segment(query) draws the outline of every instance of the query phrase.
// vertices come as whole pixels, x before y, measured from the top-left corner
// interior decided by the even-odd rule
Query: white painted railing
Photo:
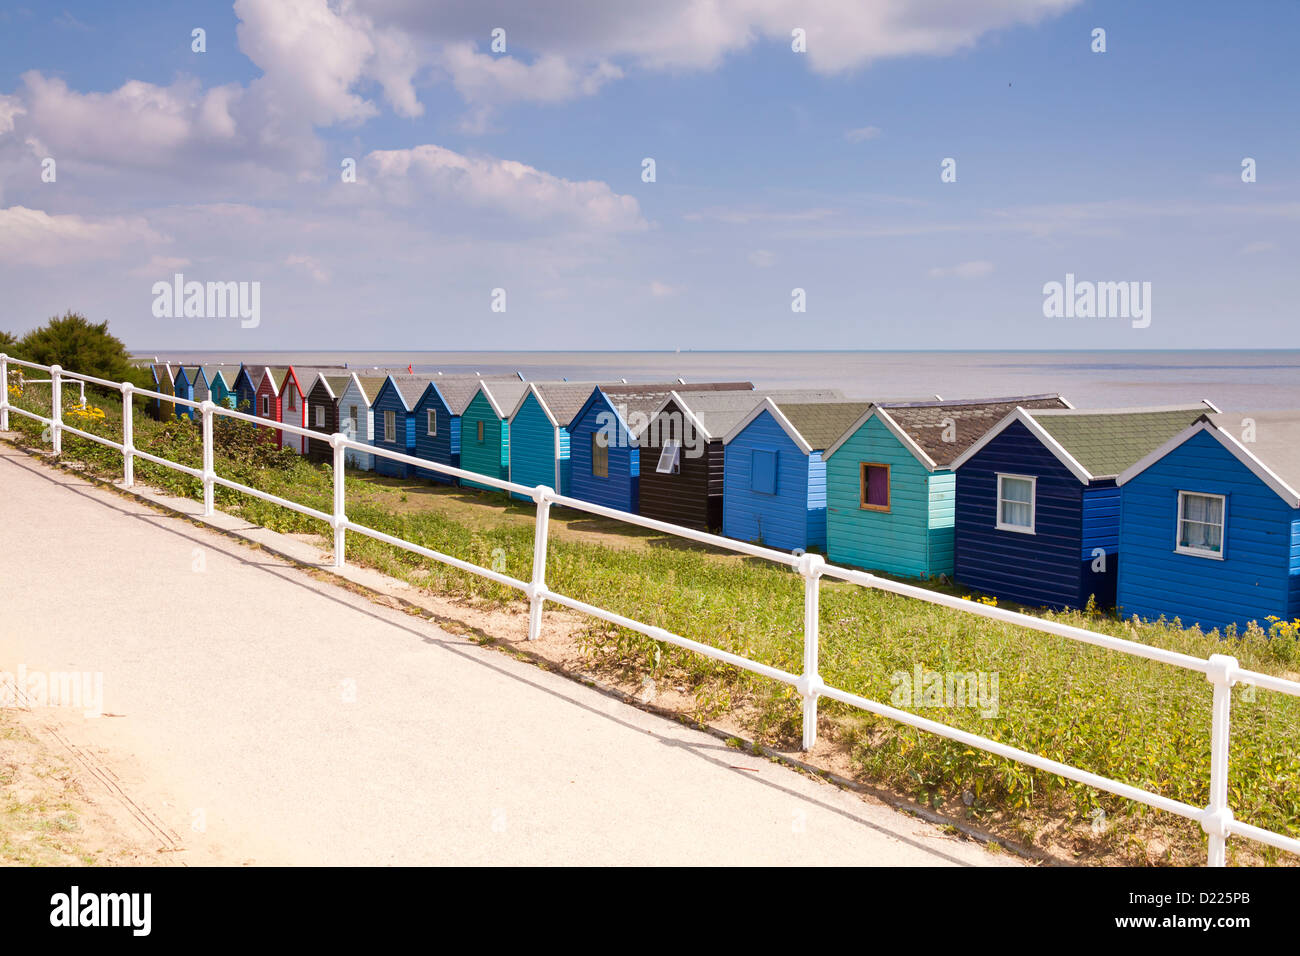
[[[349,530],[524,592],[530,603],[528,640],[539,637],[544,604],[548,601],[794,687],[803,698],[803,749],[811,749],[816,741],[818,699],[823,697],[1198,822],[1208,835],[1208,864],[1224,866],[1229,836],[1245,837],[1299,855],[1300,840],[1237,821],[1228,802],[1228,776],[1231,687],[1238,683],[1300,697],[1300,683],[1240,668],[1234,656],[1216,654],[1204,659],[953,597],[923,588],[832,565],[816,554],[796,555],[639,516],[558,494],[547,486],[529,487],[422,459],[336,433],[327,438],[333,450],[333,509],[329,514],[218,476],[213,467],[213,422],[216,414],[295,435],[325,440],[321,432],[246,414],[207,401],[198,402],[20,360],[0,354],[0,431],[8,430],[10,411],[51,426],[53,452],[60,455],[64,431],[123,452],[124,487],[133,486],[133,460],[139,458],[192,476],[202,482],[204,515],[214,513],[214,488],[219,485],[324,521],[334,530],[334,567],[345,566],[345,534]],[[825,576],[1204,674],[1212,685],[1210,804],[1197,807],[826,685],[818,675],[819,581]],[[545,582],[550,507],[556,504],[788,566],[805,579],[805,612],[802,674],[794,674],[617,614],[549,589]],[[526,496],[536,503],[534,556],[531,580],[523,581],[355,523],[346,517],[344,456],[348,448]],[[131,399],[136,395],[199,409],[203,434],[203,468],[193,469],[134,448]],[[121,443],[69,426],[62,421],[61,385],[64,378],[120,391],[123,403],[123,434]],[[8,397],[8,364],[50,371],[53,408],[49,419],[11,404]]]

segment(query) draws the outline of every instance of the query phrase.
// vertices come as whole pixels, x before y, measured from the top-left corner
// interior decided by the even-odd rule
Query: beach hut
[[[1119,474],[1207,412],[1206,404],[1154,408],[1078,409],[1015,409],[955,460],[954,575],[963,585],[1012,602],[1055,609],[1085,607],[1091,596],[1101,608],[1115,603],[1120,504]]]
[[[203,371],[209,383],[211,400],[216,404],[233,409],[237,408],[238,403],[235,385],[241,368],[234,366],[206,366]]]
[[[280,391],[289,370],[284,367],[264,367],[258,380],[254,413],[258,418],[271,422],[279,423],[281,419]],[[278,445],[280,441],[280,430],[276,430],[264,433]]]
[[[417,455],[415,413],[417,405],[432,380],[430,376],[389,375],[379,389],[372,404],[374,420],[371,444],[413,456]],[[415,476],[415,467],[375,454],[373,468],[377,473],[388,477],[407,478]]]
[[[654,412],[641,442],[640,515],[703,530],[720,530],[722,526],[725,452],[722,437],[767,397],[780,403],[845,401],[843,393],[836,389],[810,390],[780,391],[673,391]]]
[[[826,549],[826,466],[822,455],[871,407],[868,402],[780,403],[766,398],[724,436],[724,469],[723,534],[740,540],[757,541],[782,550]]]
[[[318,371],[305,367],[290,366],[286,370],[278,395],[280,406],[280,422],[307,429],[309,418],[308,411],[307,392]],[[306,455],[309,439],[305,436],[280,431],[280,445],[302,455]]]
[[[953,538],[955,483],[952,462],[1015,408],[1069,408],[1069,403],[1056,394],[963,401],[895,402],[875,404],[825,452],[827,491],[827,556],[832,562],[921,579],[953,574]]]
[[[210,393],[209,383],[202,367],[196,366],[179,366],[176,373],[174,395],[196,402],[208,400]],[[192,420],[198,420],[202,413],[195,407],[179,405],[175,408],[177,417],[187,417]]]
[[[598,383],[529,383],[509,416],[509,479],[516,483],[531,486],[545,485],[564,495],[569,495],[571,470],[569,425],[583,407]]]
[[[241,364],[234,383],[234,389],[236,396],[235,409],[251,415],[258,415],[257,393],[260,382],[260,377],[264,370],[251,367]]]
[[[508,481],[510,469],[510,433],[509,416],[529,385],[517,378],[510,381],[481,381],[460,416],[460,468]],[[491,489],[491,486],[463,478],[460,484],[472,487]]]
[[[1184,626],[1244,629],[1251,620],[1268,630],[1270,616],[1288,622],[1300,619],[1300,410],[1207,414],[1120,474],[1121,504],[1117,606],[1124,616],[1178,618]]]
[[[320,463],[329,463],[333,461],[333,450],[328,437],[339,431],[340,411],[340,399],[351,382],[351,375],[329,375],[324,372],[318,372],[309,389],[306,401],[308,408],[308,428],[325,437],[308,439],[307,452],[308,459]]]
[[[368,444],[374,439],[374,424],[373,401],[386,380],[386,376],[365,376],[353,372],[347,378],[347,383],[342,390],[338,402],[339,430],[357,442]],[[349,448],[345,453],[345,461],[348,467],[369,471],[374,468],[374,456],[369,453]]]
[[[517,375],[490,377],[452,375],[431,377],[412,410],[416,447],[414,454],[423,459],[452,467],[461,467],[461,416],[484,382],[516,383],[520,381]],[[457,479],[442,472],[417,467],[414,473],[416,477],[448,484],[457,484]]]
[[[157,363],[150,366],[151,373],[154,381],[154,386],[152,390],[165,395],[175,395],[175,377],[176,373],[169,363]],[[166,421],[174,417],[176,408],[175,403],[159,399],[154,399],[149,406],[154,418],[159,421]]]
[[[570,425],[571,467],[570,496],[631,513],[638,513],[640,468],[639,443],[653,413],[673,391],[734,391],[752,389],[752,382],[725,383],[620,385],[595,387]]]

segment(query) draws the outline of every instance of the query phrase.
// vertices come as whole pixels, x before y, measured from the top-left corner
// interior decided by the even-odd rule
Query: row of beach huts
[[[1300,619],[1300,412],[1222,413],[1209,402],[1165,407],[1078,409],[1059,395],[898,402],[854,400],[835,389],[764,391],[749,383],[529,382],[513,376],[423,375],[337,368],[170,365],[150,365],[159,392],[241,408],[269,422],[291,423],[323,434],[318,441],[271,430],[277,442],[317,461],[331,460],[328,436],[339,430],[362,442],[522,485],[547,485],[574,498],[783,550],[818,550],[836,563],[922,580],[943,577],[1006,601],[1051,608],[1116,607],[1126,616],[1174,619],[1206,629]],[[393,477],[454,481],[445,475],[349,449],[348,465]],[[190,408],[155,401],[157,417],[194,415]]]

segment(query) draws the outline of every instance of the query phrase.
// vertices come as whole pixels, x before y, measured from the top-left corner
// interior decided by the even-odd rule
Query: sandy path
[[[1016,861],[946,835],[938,828],[736,749],[711,736],[635,708],[307,575],[277,558],[40,464],[10,446],[0,445],[0,670],[103,672],[103,717],[91,718],[68,706],[37,712],[45,724],[102,767],[121,794],[185,847],[177,857],[192,863],[382,864],[569,863],[608,864],[1002,864]]]

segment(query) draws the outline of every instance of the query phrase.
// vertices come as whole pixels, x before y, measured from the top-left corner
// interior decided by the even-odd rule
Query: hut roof
[[[869,402],[850,401],[842,402],[807,403],[789,402],[781,404],[775,403],[792,427],[801,435],[808,446],[814,451],[826,449],[836,442],[863,414],[870,406]]]
[[[955,401],[899,402],[877,403],[826,452],[829,459],[872,415],[877,416],[927,468],[947,468],[963,452],[1018,407],[1037,409],[1070,408],[1069,403],[1058,394],[1037,395]]]
[[[674,390],[656,411],[656,415],[663,410],[669,401],[673,401],[693,419],[695,426],[706,440],[721,438],[767,397],[778,403],[830,402],[847,398],[839,389],[791,389],[787,390],[760,390],[679,392]]]

